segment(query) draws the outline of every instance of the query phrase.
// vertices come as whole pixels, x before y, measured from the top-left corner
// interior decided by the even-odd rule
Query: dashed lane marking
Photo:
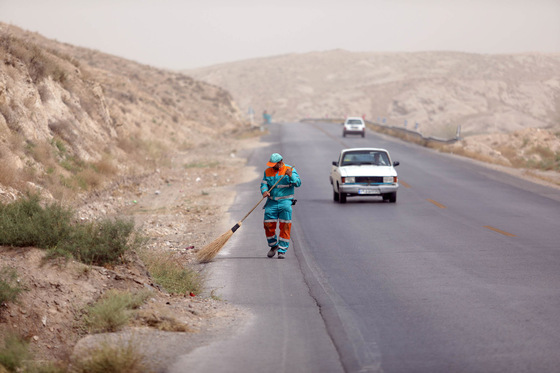
[[[486,228],[509,237],[515,237],[517,236],[513,234],[496,228],[491,226],[484,226],[484,228]]]
[[[446,206],[438,202],[431,199],[428,199],[426,200],[432,203],[438,207],[444,209],[446,208]]]

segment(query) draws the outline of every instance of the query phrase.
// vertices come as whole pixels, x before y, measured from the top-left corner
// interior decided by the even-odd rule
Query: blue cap
[[[269,162],[267,162],[267,166],[272,167],[274,167],[278,162],[282,161],[283,157],[279,154],[277,153],[273,153],[270,158]]]

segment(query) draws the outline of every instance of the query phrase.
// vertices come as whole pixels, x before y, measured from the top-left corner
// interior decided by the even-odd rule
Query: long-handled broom
[[[211,261],[215,257],[225,244],[231,237],[236,230],[239,229],[243,222],[255,209],[266,197],[263,196],[255,206],[238,222],[229,230],[217,238],[213,241],[202,248],[196,255],[198,262],[202,263],[206,263]],[[283,178],[285,174],[267,191],[272,191],[276,186]],[[293,169],[293,166],[290,168]]]

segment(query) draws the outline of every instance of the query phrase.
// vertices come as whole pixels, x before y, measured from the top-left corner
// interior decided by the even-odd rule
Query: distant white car
[[[357,134],[363,136],[361,137],[365,137],[365,124],[362,118],[358,117],[348,117],[343,124],[343,137],[346,137],[347,134]]]
[[[346,202],[347,197],[360,196],[381,196],[383,200],[395,203],[397,199],[398,181],[397,171],[393,168],[401,164],[397,161],[393,162],[387,150],[379,148],[350,148],[342,150],[337,161],[333,161],[330,176],[330,182],[333,188],[333,200],[342,203]]]

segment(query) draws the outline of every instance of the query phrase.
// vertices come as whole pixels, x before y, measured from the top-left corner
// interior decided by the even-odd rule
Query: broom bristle
[[[210,243],[205,246],[196,254],[197,260],[201,263],[206,263],[212,260],[218,253],[229,239],[230,239],[234,232],[230,229],[225,233],[220,236]]]

